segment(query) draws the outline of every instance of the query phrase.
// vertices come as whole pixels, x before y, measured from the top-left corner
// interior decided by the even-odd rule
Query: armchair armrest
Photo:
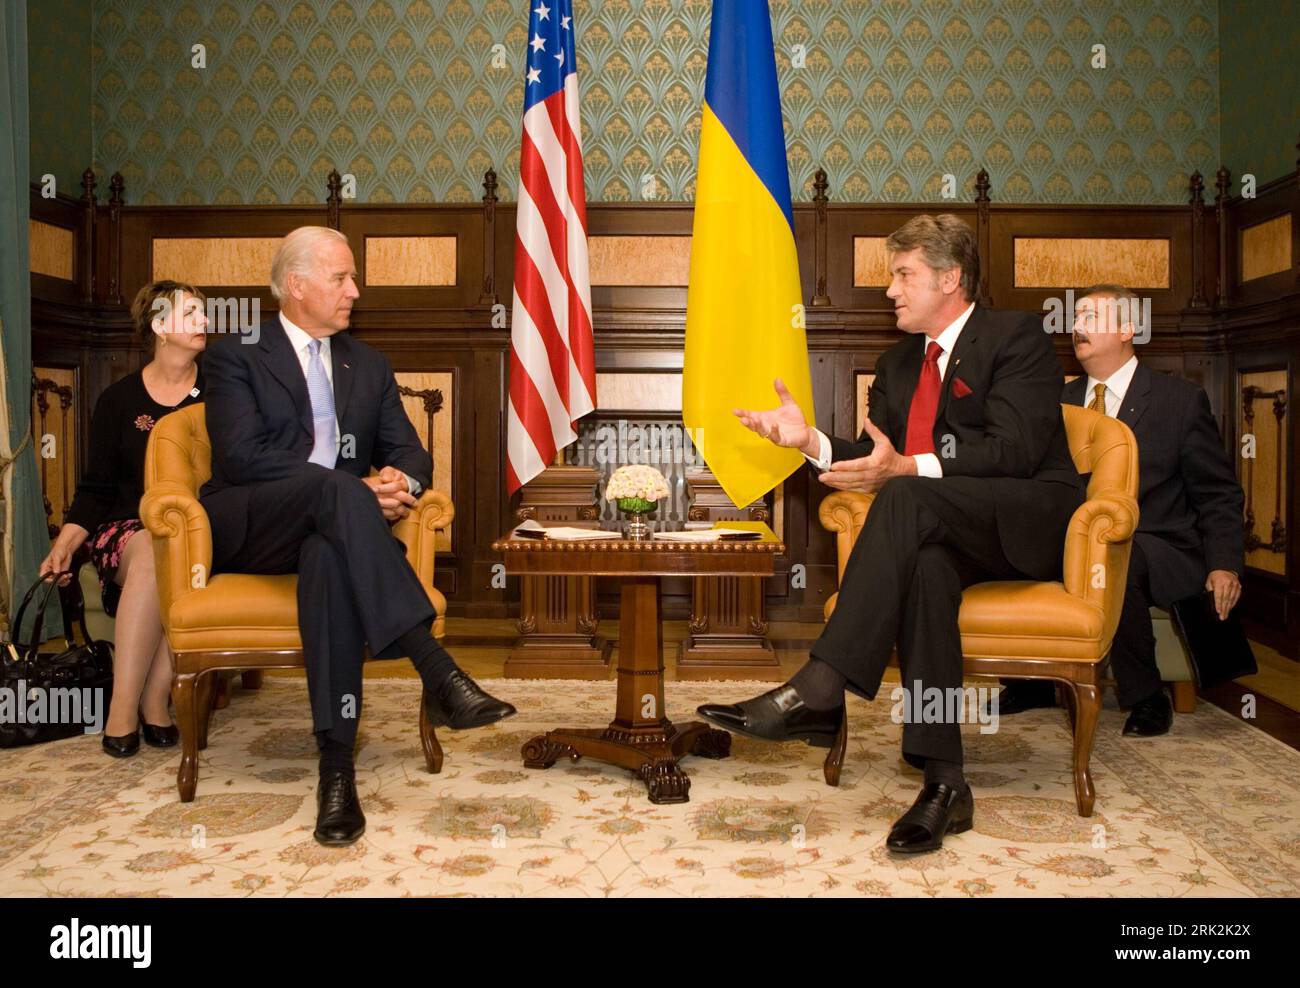
[[[211,576],[212,556],[212,539],[209,519],[199,501],[187,487],[175,481],[161,481],[152,483],[140,502],[141,520],[152,537],[161,616],[165,628],[170,631],[171,604],[188,594],[203,589]]]
[[[1074,513],[1067,529],[1063,570],[1065,590],[1101,609],[1104,615],[1103,633],[1107,644],[1113,636],[1123,604],[1132,542],[1139,514],[1137,500],[1129,494],[1112,489],[1104,491],[1084,502]]]
[[[420,496],[408,515],[392,526],[393,535],[405,545],[407,560],[420,579],[427,592],[432,589],[436,556],[436,532],[449,529],[455,514],[454,505],[448,495],[440,491],[426,490]]]
[[[869,493],[838,491],[824,498],[819,508],[819,519],[824,529],[836,533],[837,569],[837,583],[842,580],[844,570],[851,551],[864,525],[869,510],[876,496],[875,492]]]

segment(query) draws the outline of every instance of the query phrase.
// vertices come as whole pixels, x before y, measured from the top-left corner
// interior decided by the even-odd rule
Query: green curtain
[[[30,433],[32,364],[30,283],[28,249],[29,201],[29,126],[26,3],[5,1],[0,19],[0,139],[0,342],[4,353],[5,389],[10,449],[17,450]],[[34,449],[29,440],[11,468],[12,533],[13,549],[10,595],[13,608],[34,579],[49,546]],[[58,613],[48,613],[45,634],[57,634],[60,621]]]

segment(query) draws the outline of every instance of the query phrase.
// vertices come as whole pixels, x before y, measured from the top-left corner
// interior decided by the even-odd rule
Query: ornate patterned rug
[[[312,840],[316,768],[304,684],[275,678],[258,693],[236,693],[228,710],[216,712],[194,803],[178,803],[174,783],[178,754],[145,748],[132,760],[109,760],[93,736],[0,754],[0,894],[11,896],[1097,896],[1300,896],[1300,754],[1204,703],[1163,739],[1121,739],[1122,713],[1104,709],[1093,758],[1098,805],[1089,820],[1076,816],[1069,772],[1069,735],[1063,711],[1041,710],[1003,720],[996,734],[966,727],[967,772],[976,794],[975,828],[931,855],[897,859],[882,847],[889,824],[911,803],[921,778],[898,755],[900,727],[889,720],[889,703],[851,700],[851,742],[840,789],[822,783],[819,751],[797,743],[775,746],[735,739],[729,760],[687,759],[693,782],[689,804],[655,806],[629,772],[585,760],[532,771],[521,766],[520,744],[548,727],[605,724],[613,708],[614,683],[491,681],[487,687],[522,711],[504,724],[461,734],[440,732],[447,758],[440,776],[425,773],[416,733],[418,686],[413,680],[368,680],[357,773],[369,829],[361,842],[347,849],[323,849]],[[764,684],[668,684],[669,715],[683,721],[704,700],[737,700],[762,691]]]

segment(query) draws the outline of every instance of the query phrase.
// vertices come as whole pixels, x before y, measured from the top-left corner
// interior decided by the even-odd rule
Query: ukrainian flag
[[[772,381],[781,376],[810,424],[814,416],[784,136],[768,0],[714,0],[700,146],[687,307],[683,389],[683,420],[705,461],[732,501],[742,507],[765,495],[805,461],[800,451],[778,447],[743,427],[732,409],[768,409],[778,404]]]

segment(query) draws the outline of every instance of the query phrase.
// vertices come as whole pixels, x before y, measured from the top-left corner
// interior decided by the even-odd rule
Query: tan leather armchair
[[[1073,735],[1073,776],[1079,815],[1091,816],[1095,795],[1089,764],[1094,731],[1100,709],[1100,675],[1121,614],[1132,538],[1137,522],[1138,459],[1136,438],[1124,423],[1081,407],[1062,405],[1073,463],[1081,474],[1090,474],[1086,500],[1075,512],[1069,524],[1064,549],[1063,582],[1004,581],[975,584],[964,591],[958,619],[966,674],[1051,680],[1064,684]],[[839,578],[866,519],[875,494],[836,492],[823,500],[819,514],[823,527],[836,534]],[[825,773],[828,784],[837,785],[847,740],[841,735],[826,758]],[[828,619],[836,604],[837,593],[826,602],[825,614]]]
[[[206,748],[213,682],[217,673],[228,670],[303,667],[302,645],[297,622],[296,575],[211,574],[212,540],[209,520],[198,499],[198,491],[211,475],[211,448],[205,424],[205,406],[200,402],[162,417],[152,431],[147,448],[141,518],[152,537],[163,627],[174,656],[173,700],[182,740],[182,757],[176,781],[182,802],[193,800],[197,783],[197,751]],[[432,634],[440,638],[445,632],[446,599],[433,585],[436,532],[450,526],[455,510],[446,494],[430,490],[422,494],[408,516],[392,526],[436,611]],[[441,770],[443,754],[432,726],[425,721],[421,704],[419,729],[428,772]]]

